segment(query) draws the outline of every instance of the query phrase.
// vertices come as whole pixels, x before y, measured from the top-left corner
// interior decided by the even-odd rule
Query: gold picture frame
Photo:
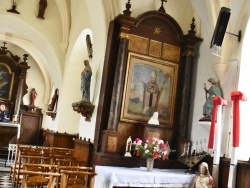
[[[14,74],[15,73],[11,72],[10,67],[3,63],[0,63],[0,100],[5,100],[10,101],[11,99],[12,92],[14,79]]]
[[[129,53],[128,58],[125,80],[121,114],[121,121],[134,122],[148,122],[149,119],[156,110],[159,114],[159,119],[160,125],[171,127],[173,123],[173,119],[175,100],[178,70],[178,64],[167,61],[162,60],[134,53]]]

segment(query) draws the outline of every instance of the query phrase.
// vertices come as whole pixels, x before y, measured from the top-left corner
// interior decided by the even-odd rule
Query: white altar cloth
[[[189,187],[195,175],[196,174],[186,174],[184,169],[156,169],[154,168],[152,172],[147,172],[146,167],[134,168],[119,167],[105,166],[96,166],[94,171],[98,174],[95,178],[94,188],[113,188],[113,186],[122,187],[172,187],[172,188],[176,187],[180,188],[181,187]]]

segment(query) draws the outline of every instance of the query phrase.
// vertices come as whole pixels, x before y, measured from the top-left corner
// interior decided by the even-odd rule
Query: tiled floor
[[[0,171],[0,187],[3,188],[13,188],[13,186],[12,182],[9,177],[9,172],[3,171]],[[1,167],[0,169],[1,170]]]
[[[5,167],[4,164],[0,163],[0,188],[11,188],[13,187],[12,182],[12,180],[10,178],[10,169],[9,167]]]
[[[5,160],[4,162],[1,158],[0,163],[0,188],[13,188],[13,185],[11,179],[9,177],[10,169],[9,167],[5,167]]]

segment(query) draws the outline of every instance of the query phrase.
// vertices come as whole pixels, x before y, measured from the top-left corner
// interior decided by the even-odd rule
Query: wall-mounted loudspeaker
[[[230,16],[230,9],[225,7],[222,7],[219,13],[213,35],[210,46],[210,49],[217,51],[219,51],[221,47],[227,27]]]

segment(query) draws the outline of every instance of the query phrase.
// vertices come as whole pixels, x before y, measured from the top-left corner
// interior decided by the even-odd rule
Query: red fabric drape
[[[246,100],[244,94],[239,91],[235,91],[231,92],[231,101],[233,101],[233,147],[239,147],[240,130],[240,111],[239,100]]]
[[[212,115],[211,124],[209,137],[208,146],[209,149],[213,149],[214,145],[215,128],[216,119],[217,115],[218,105],[227,105],[227,101],[219,97],[213,97],[212,100],[213,100]]]

